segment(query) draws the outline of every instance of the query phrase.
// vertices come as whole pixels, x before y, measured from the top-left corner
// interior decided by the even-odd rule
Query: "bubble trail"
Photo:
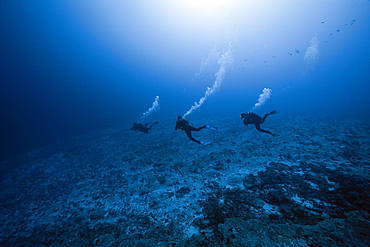
[[[184,118],[189,115],[195,110],[199,108],[205,101],[211,95],[219,90],[223,81],[225,77],[225,73],[227,68],[231,67],[234,61],[233,57],[232,56],[232,43],[229,43],[229,46],[227,51],[218,59],[218,63],[220,67],[219,71],[215,74],[216,78],[216,79],[212,87],[207,87],[207,89],[205,92],[204,97],[203,97],[190,108],[183,116],[183,118]]]
[[[156,96],[151,108],[149,108],[144,114],[143,112],[143,116],[141,116],[139,120],[143,119],[145,117],[154,111],[158,109],[160,109],[159,102],[158,103],[159,99],[159,96]]]
[[[315,35],[310,41],[310,45],[307,49],[304,56],[304,62],[306,66],[305,70],[303,74],[304,74],[309,71],[314,69],[314,67],[320,55],[318,48],[319,44],[319,41],[317,37]]]
[[[254,110],[258,108],[264,104],[270,97],[272,90],[268,88],[264,88],[263,91],[263,93],[259,95],[258,103],[256,103],[252,109],[253,110]]]

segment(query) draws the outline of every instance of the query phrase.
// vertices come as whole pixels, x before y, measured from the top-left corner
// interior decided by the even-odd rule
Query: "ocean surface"
[[[369,246],[370,240],[370,24],[370,2],[342,0],[312,1],[172,0],[140,1],[60,1],[3,1],[0,5],[0,115],[0,246]],[[258,132],[258,123],[242,121],[241,114],[249,112],[266,118]],[[185,130],[175,128],[179,116],[193,126],[191,141]]]

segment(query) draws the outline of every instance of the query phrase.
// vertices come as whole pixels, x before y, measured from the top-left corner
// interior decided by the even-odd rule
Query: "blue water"
[[[197,6],[179,1],[47,1],[37,0],[33,1],[3,1],[0,5],[0,76],[1,80],[0,101],[0,160],[5,160],[35,149],[67,138],[112,126],[120,125],[129,127],[151,107],[157,95],[160,107],[145,117],[151,121],[176,120],[177,116],[185,113],[204,96],[208,86],[211,93],[200,107],[186,117],[191,120],[201,119],[204,114],[222,115],[226,112],[245,112],[253,108],[264,88],[271,89],[270,97],[255,111],[260,114],[276,109],[282,114],[349,116],[367,116],[370,112],[370,46],[370,36],[369,1],[310,1],[306,3],[290,1],[266,1],[252,2],[234,1],[230,4],[214,6]],[[227,58],[227,63],[217,62]],[[223,73],[217,80],[217,72]]]

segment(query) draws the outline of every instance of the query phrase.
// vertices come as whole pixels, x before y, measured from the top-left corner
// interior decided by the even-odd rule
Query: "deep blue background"
[[[270,13],[262,13],[247,22],[241,19],[244,6],[230,8],[227,13],[205,17],[204,27],[196,22],[197,18],[190,8],[184,16],[190,16],[191,22],[187,27],[185,17],[171,21],[179,13],[171,10],[166,14],[161,13],[172,7],[163,0],[157,10],[145,0],[126,4],[120,12],[109,14],[110,8],[100,10],[104,13],[99,15],[97,1],[9,1],[0,3],[0,78],[1,82],[0,99],[1,128],[0,139],[1,161],[34,149],[77,135],[119,124],[127,128],[150,107],[156,95],[160,96],[161,110],[152,114],[150,121],[182,115],[203,96],[207,87],[212,87],[218,67],[217,59],[200,71],[202,63],[215,47],[220,55],[226,51],[229,43],[233,42],[233,68],[228,69],[220,90],[206,100],[204,105],[188,118],[200,118],[205,114],[215,114],[221,117],[223,113],[247,111],[255,104],[264,87],[272,88],[271,98],[258,110],[261,114],[277,108],[282,114],[341,115],[369,117],[370,109],[369,93],[370,89],[370,38],[369,3],[365,3],[358,13],[350,8],[344,15],[345,5],[340,11],[335,8],[331,12],[304,16],[296,22],[299,10],[306,8],[290,1],[288,6],[298,12],[296,17],[289,17],[279,9],[282,17],[276,25],[274,20],[268,21]],[[320,42],[320,55],[314,69],[303,74],[304,68],[303,55],[316,31]],[[260,6],[259,11],[266,9],[272,11],[273,7]],[[106,1],[111,6],[115,7],[115,1]],[[317,9],[301,11],[317,13]]]

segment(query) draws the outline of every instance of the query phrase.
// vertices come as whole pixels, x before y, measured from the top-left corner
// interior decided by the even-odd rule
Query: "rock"
[[[189,193],[191,190],[187,187],[184,187],[180,188],[180,189],[176,191],[176,197],[180,198],[184,196],[184,195]]]

